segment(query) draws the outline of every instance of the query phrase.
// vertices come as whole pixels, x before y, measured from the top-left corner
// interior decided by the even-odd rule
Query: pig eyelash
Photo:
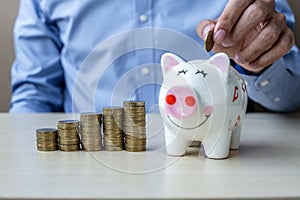
[[[185,74],[189,71],[187,70],[186,70],[182,69],[184,70],[178,71],[177,77],[178,76],[183,73],[184,74]]]
[[[201,70],[197,70],[195,74],[195,75],[200,74],[203,76],[204,79],[208,74],[203,71],[205,70],[199,71]]]

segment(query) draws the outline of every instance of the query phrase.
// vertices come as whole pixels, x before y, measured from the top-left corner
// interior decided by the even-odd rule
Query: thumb
[[[204,39],[208,32],[212,30],[214,30],[216,23],[216,21],[214,20],[203,20],[199,22],[197,26],[196,31],[198,35],[201,39]]]

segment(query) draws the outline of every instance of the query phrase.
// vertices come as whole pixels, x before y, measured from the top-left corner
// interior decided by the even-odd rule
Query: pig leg
[[[242,126],[240,125],[234,129],[231,136],[230,148],[231,150],[235,150],[239,148],[240,142],[241,132],[241,128]]]
[[[187,148],[191,143],[191,141],[181,133],[174,133],[167,128],[165,128],[165,138],[166,148],[167,154],[174,156],[183,156],[185,153]]]
[[[231,133],[229,131],[223,130],[222,131],[217,133],[213,133],[208,136],[203,143],[203,147],[206,155],[208,158],[217,159],[223,159],[228,157],[229,151],[230,141],[230,137]]]

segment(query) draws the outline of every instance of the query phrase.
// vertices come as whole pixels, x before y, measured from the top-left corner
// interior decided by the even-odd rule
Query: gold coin
[[[45,139],[37,138],[36,142],[37,140],[37,143],[57,143],[57,138],[53,139]]]
[[[67,133],[59,133],[58,137],[59,139],[68,138],[78,138],[79,136],[80,135],[76,132],[69,132]]]
[[[58,129],[64,130],[69,129],[78,129],[79,123],[79,121],[77,120],[61,120],[59,121],[58,122],[58,126],[57,124]]]
[[[44,138],[49,137],[56,137],[57,135],[57,129],[51,128],[40,128],[42,129],[37,129],[36,132],[36,136],[37,138],[46,137]]]
[[[110,129],[117,130],[122,130],[122,126],[119,126],[115,124],[116,125],[112,124],[104,124],[103,127],[103,129],[108,130],[112,130]]]
[[[80,116],[81,119],[92,119],[97,118],[97,119],[101,118],[102,114],[101,113],[87,112],[83,112],[85,113],[81,113]]]
[[[125,143],[121,142],[104,142],[104,146],[112,146],[123,147],[123,144]]]
[[[85,134],[85,132],[89,133],[90,132],[95,133],[96,132],[100,133],[101,129],[100,127],[95,127],[97,126],[93,127],[91,126],[89,127],[81,127],[80,131],[81,133],[84,132]]]
[[[104,143],[108,144],[123,143],[123,138],[106,138],[102,141],[104,141]]]
[[[124,150],[123,147],[104,147],[104,150],[107,151],[123,151]]]
[[[58,147],[57,146],[47,147],[41,146],[36,148],[38,149],[36,150],[41,151],[54,151],[58,150]]]
[[[128,113],[128,112],[132,113],[133,112],[140,112],[138,113],[144,112],[145,113],[146,112],[146,108],[143,106],[144,107],[141,106],[139,107],[124,107],[124,114]]]
[[[94,151],[101,151],[102,149],[102,147],[83,147],[83,151],[89,152]]]
[[[56,140],[57,138],[57,134],[44,134],[40,135],[37,135],[37,140],[51,140],[49,139]]]
[[[141,152],[146,151],[146,147],[132,147],[134,148],[129,147],[125,147],[125,150],[131,152]]]
[[[125,142],[128,143],[136,143],[134,142],[139,143],[145,143],[147,141],[146,138],[131,137],[131,138],[126,137]]]
[[[69,145],[73,144],[76,145],[74,144],[79,144],[80,142],[79,138],[75,139],[70,139],[66,138],[68,139],[60,139],[59,142],[60,145],[65,144],[65,145]]]
[[[41,142],[37,143],[37,147],[50,147],[57,146],[57,144],[55,143],[50,142],[40,143]]]
[[[99,151],[103,149],[102,145],[83,145],[82,148],[84,151]]]
[[[36,129],[36,132],[41,133],[53,133],[57,131],[57,129],[53,128],[39,128],[41,129]]]
[[[136,101],[130,100],[128,101],[123,101],[123,106],[126,107],[141,107],[145,106],[145,102],[143,101]]]
[[[104,139],[119,139],[123,138],[123,133],[118,133],[120,134],[106,134],[104,135]]]
[[[127,133],[129,134],[125,134],[125,138],[126,140],[130,139],[134,140],[141,139],[146,139],[146,137],[147,139],[146,134],[131,133]]]
[[[101,138],[100,137],[98,138],[84,138],[82,139],[82,143],[95,143],[100,144],[101,142]]]
[[[125,128],[124,132],[127,136],[129,134],[130,136],[130,133],[135,134],[140,134],[138,133],[143,134],[147,133],[146,132],[146,128],[144,127],[136,127],[133,129],[129,128]]]
[[[72,151],[76,151],[80,150],[79,145],[77,144],[73,145],[59,145],[59,149],[62,151],[68,151],[66,152]]]
[[[204,42],[204,49],[208,52],[209,52],[213,49],[214,43],[213,37],[214,33],[214,30],[210,30],[212,31],[209,31],[205,37]]]
[[[123,108],[121,107],[105,107],[101,110],[103,110],[103,117],[111,115],[115,116],[113,115],[122,115],[123,113]]]

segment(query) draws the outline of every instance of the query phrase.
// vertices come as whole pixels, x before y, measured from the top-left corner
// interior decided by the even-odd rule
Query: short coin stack
[[[123,130],[123,108],[121,107],[104,107],[103,110],[103,131],[104,141],[103,139],[104,145],[104,149],[107,151],[118,151],[123,150],[124,143]]]
[[[62,121],[58,121],[58,133],[59,145],[59,149],[62,151],[76,151],[80,150],[80,146],[79,131],[78,132],[79,126],[79,121],[77,120],[60,120]]]
[[[37,147],[38,151],[54,151],[58,149],[57,142],[57,129],[49,128],[43,128],[41,129],[37,129],[36,131],[37,143]]]
[[[145,102],[133,101],[125,101],[123,102],[124,112],[124,122],[125,144],[125,149],[126,151],[135,152],[146,151],[146,127],[145,114],[146,116],[145,107]]]
[[[86,151],[98,151],[102,150],[102,145],[101,126],[101,119],[102,115],[101,114],[93,113],[81,113],[80,118],[81,125],[80,126],[80,132],[83,150]]]

